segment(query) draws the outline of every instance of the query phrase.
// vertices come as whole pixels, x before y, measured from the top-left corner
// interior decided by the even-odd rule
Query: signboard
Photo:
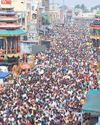
[[[11,4],[11,0],[1,0],[1,4]]]

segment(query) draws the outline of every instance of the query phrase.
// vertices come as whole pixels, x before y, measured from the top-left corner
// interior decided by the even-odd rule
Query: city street
[[[0,120],[6,125],[6,123],[12,124],[16,125],[20,123],[21,125],[28,124],[40,125],[40,123],[43,125],[81,125],[81,108],[87,93],[89,89],[99,89],[100,87],[97,80],[97,71],[94,64],[95,64],[96,58],[94,58],[93,53],[92,47],[87,45],[89,32],[87,32],[87,28],[88,24],[86,23],[82,29],[81,27],[82,21],[76,22],[71,26],[67,27],[59,26],[53,28],[56,33],[56,43],[48,50],[44,53],[41,52],[36,55],[35,60],[35,65],[37,68],[30,70],[28,74],[24,75],[20,74],[20,76],[14,79],[14,83],[11,88],[9,88],[3,93],[5,94],[0,95]]]
[[[1,7],[0,12],[0,125],[100,125],[100,64],[99,60],[100,46],[100,10],[99,1],[97,4],[99,5],[90,4],[90,8],[87,8],[88,3],[84,0],[80,0],[79,4],[74,4],[72,8],[69,3],[67,7],[64,0],[63,3],[46,0],[28,0],[24,1],[20,0],[16,1],[12,0],[1,0],[0,3]]]

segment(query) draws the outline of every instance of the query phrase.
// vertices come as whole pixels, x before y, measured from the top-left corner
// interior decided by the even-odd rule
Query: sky
[[[70,7],[72,7],[76,5],[77,4],[84,4],[89,8],[96,5],[100,5],[100,0],[54,0],[50,0],[51,4],[52,2],[53,1],[55,2],[53,3],[60,3],[58,4],[63,5],[63,2],[65,6],[66,5]]]

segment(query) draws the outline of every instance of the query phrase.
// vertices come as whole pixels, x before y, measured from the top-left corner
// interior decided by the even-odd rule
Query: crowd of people
[[[55,26],[54,28],[55,36],[52,42],[52,46],[44,52],[37,53],[35,57],[34,67],[26,74],[20,74],[18,78],[14,77],[14,83],[11,87],[7,87],[3,94],[0,95],[0,125],[81,125],[82,117],[81,112],[82,106],[86,97],[86,95],[89,89],[100,89],[98,82],[98,73],[96,67],[97,55],[93,51],[92,47],[86,44],[89,40],[88,24],[85,23],[83,28],[82,26],[82,22],[77,22],[70,25],[66,26]]]

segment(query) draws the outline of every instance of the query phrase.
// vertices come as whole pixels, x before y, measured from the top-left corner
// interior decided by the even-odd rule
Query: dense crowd
[[[88,25],[85,23],[83,28],[81,22],[76,22],[71,25],[65,26],[54,26],[55,37],[52,43],[51,48],[44,52],[38,53],[35,58],[34,67],[26,74],[20,74],[19,78],[14,78],[14,83],[12,87],[8,87],[4,93],[0,95],[0,125],[80,125],[82,120],[81,111],[84,100],[89,89],[99,89],[100,87],[98,83],[98,73],[96,69],[96,65],[97,55],[93,51],[92,47],[86,44],[89,40],[89,36]]]

